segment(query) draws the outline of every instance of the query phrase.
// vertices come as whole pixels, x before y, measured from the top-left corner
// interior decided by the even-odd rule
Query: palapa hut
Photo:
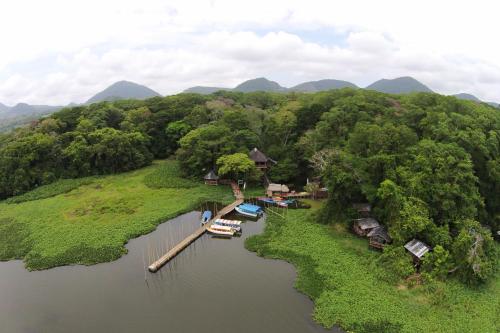
[[[355,203],[354,205],[353,203],[353,207],[358,213],[359,217],[369,217],[371,212],[371,205],[368,203]]]
[[[376,219],[372,218],[358,218],[360,219],[355,219],[353,225],[353,231],[357,234],[361,236],[367,236],[369,232],[376,228],[380,227],[379,223]]]
[[[219,178],[214,171],[215,170],[211,170],[204,178],[205,184],[210,185],[218,185],[219,179]]]
[[[269,158],[263,153],[256,148],[250,151],[249,156],[249,157],[252,161],[253,160],[257,168],[265,172],[269,168],[271,163],[276,165],[276,161],[273,160]]]
[[[419,264],[421,260],[421,259],[426,253],[430,251],[431,248],[426,244],[419,240],[415,239],[411,240],[411,241],[404,245],[404,248],[410,252],[412,254],[413,258],[415,264]]]
[[[279,196],[285,195],[289,193],[290,192],[289,188],[285,185],[281,184],[278,184],[270,183],[267,188],[266,193],[268,197]]]
[[[384,226],[380,226],[372,229],[367,235],[369,239],[369,245],[374,248],[383,249],[384,246],[392,242],[392,240],[388,233],[386,228]]]

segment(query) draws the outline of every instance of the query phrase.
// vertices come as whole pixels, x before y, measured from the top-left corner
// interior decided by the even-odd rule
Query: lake
[[[21,261],[0,262],[0,332],[171,332],[175,333],[206,332],[277,332],[298,333],[327,331],[312,321],[313,304],[308,298],[295,290],[293,285],[296,274],[293,266],[283,261],[264,259],[244,249],[244,240],[249,236],[263,232],[264,220],[244,222],[242,238],[218,239],[206,234],[192,244],[157,273],[145,272],[145,264],[155,255],[162,253],[175,242],[199,226],[200,212],[190,212],[158,226],[156,231],[132,240],[127,244],[128,254],[116,261],[89,266],[65,266],[42,271],[28,272]],[[328,332],[341,332],[336,328]]]

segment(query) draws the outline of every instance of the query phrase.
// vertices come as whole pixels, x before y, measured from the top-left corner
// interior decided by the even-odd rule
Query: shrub
[[[387,269],[388,273],[381,277],[387,281],[393,283],[397,283],[401,279],[405,278],[409,276],[415,272],[411,258],[405,251],[405,249],[401,246],[385,246],[384,249],[383,254],[378,258],[377,263],[383,265]]]

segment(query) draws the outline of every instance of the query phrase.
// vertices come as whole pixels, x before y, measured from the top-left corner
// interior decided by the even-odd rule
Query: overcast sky
[[[214,0],[210,1],[168,0],[84,0],[5,0],[0,2],[0,103],[11,105],[21,102],[36,104],[66,104],[72,102],[83,102],[115,81],[128,80],[146,85],[163,94],[172,94],[194,85],[207,85],[231,87],[247,79],[264,76],[288,87],[304,81],[331,78],[350,81],[363,87],[378,79],[410,75],[421,81],[437,92],[448,94],[463,92],[471,93],[486,101],[500,101],[500,4],[495,1],[383,1],[340,1]]]

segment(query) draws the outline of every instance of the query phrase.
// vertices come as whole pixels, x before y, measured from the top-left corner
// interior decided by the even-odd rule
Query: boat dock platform
[[[237,200],[220,210],[216,216],[204,225],[197,229],[191,234],[180,242],[161,257],[150,265],[148,267],[149,272],[156,272],[162,267],[193,242],[205,233],[208,227],[213,224],[214,220],[221,219],[225,215],[233,211],[236,207],[244,202],[243,196],[240,191],[238,194],[233,188]]]

